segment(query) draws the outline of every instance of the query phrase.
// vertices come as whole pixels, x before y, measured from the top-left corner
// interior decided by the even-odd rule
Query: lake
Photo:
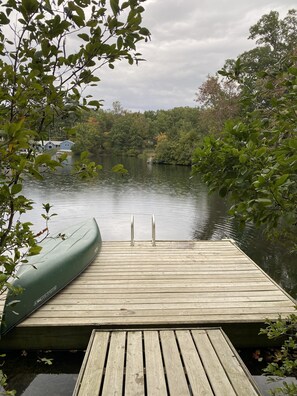
[[[79,180],[71,174],[71,157],[66,166],[57,173],[46,174],[43,181],[30,180],[26,184],[24,194],[35,202],[34,211],[26,215],[23,220],[31,220],[37,233],[44,228],[44,221],[41,216],[43,202],[53,205],[52,212],[58,214],[51,219],[49,227],[52,233],[62,230],[69,225],[89,217],[95,217],[100,228],[103,240],[129,240],[131,216],[135,217],[135,240],[151,240],[151,218],[154,213],[156,224],[156,240],[190,240],[194,239],[209,240],[232,238],[244,252],[250,256],[258,265],[295,298],[297,297],[297,275],[296,256],[274,242],[267,241],[260,231],[249,225],[242,229],[228,214],[228,202],[215,194],[209,195],[206,187],[198,177],[191,177],[190,167],[149,164],[144,160],[125,157],[103,157],[96,160],[104,167],[98,178],[85,181]],[[52,395],[66,395],[71,393],[83,354],[78,353],[70,356],[68,352],[63,355],[54,355],[53,366],[46,366],[42,361],[38,362],[38,352],[30,359],[18,353],[11,355],[7,362],[8,373],[11,377],[10,386],[18,390],[19,395],[39,395],[42,389],[43,396]],[[111,167],[120,162],[129,170],[128,175],[113,174]],[[50,386],[44,386],[47,382],[56,387],[54,393]],[[28,378],[27,386],[24,386],[24,378]]]

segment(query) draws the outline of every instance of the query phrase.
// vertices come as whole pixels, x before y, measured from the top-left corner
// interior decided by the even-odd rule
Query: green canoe
[[[20,286],[23,290],[20,294],[14,295],[8,291],[4,307],[0,332],[1,336],[5,334],[62,289],[83,271],[95,258],[101,246],[101,238],[99,229],[95,219],[91,219],[83,223],[71,227],[54,237],[47,237],[41,244],[42,250],[39,255],[30,257],[27,263],[20,266],[16,274],[17,277],[11,282],[14,286]]]

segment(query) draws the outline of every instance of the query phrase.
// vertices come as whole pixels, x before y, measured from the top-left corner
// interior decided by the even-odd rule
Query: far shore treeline
[[[223,128],[224,124],[230,117],[234,117],[239,114],[239,97],[238,90],[235,84],[220,81],[219,76],[208,76],[207,80],[198,90],[195,101],[200,103],[197,107],[177,107],[172,109],[140,112],[132,112],[123,108],[118,101],[113,103],[113,108],[109,110],[99,110],[83,111],[79,114],[68,113],[61,118],[57,118],[47,133],[48,139],[59,140],[70,139],[74,141],[73,151],[78,154],[85,151],[95,155],[110,154],[122,154],[130,156],[143,156],[158,163],[184,165],[191,165],[194,149],[202,143],[204,137],[210,135],[217,135]]]
[[[75,153],[87,151],[93,154],[124,154],[130,156],[136,156],[143,155],[160,163],[190,165],[194,149],[209,131],[202,121],[202,110],[198,108],[182,107],[166,110],[140,112],[130,112],[122,109],[119,103],[114,103],[114,110],[100,110],[82,113],[80,120],[70,122],[70,134],[65,134],[66,128],[60,129],[54,127],[49,136],[53,139],[62,139],[69,138],[75,142],[73,149]],[[62,120],[63,125],[71,120]]]

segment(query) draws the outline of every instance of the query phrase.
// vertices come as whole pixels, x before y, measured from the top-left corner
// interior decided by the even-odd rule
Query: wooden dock
[[[258,333],[266,318],[277,319],[279,314],[286,316],[294,311],[295,301],[288,295],[230,240],[216,241],[157,241],[156,246],[152,246],[150,242],[137,242],[133,247],[127,242],[103,242],[101,251],[96,260],[73,282],[4,337],[0,344],[0,348],[23,348],[82,349],[86,347],[93,328],[110,329],[118,328],[125,329],[207,326],[221,326],[235,346],[259,346],[267,342],[266,336],[258,337]]]
[[[174,396],[210,396],[214,395],[227,396],[256,396],[260,394],[252,378],[226,336],[220,329],[190,329],[188,330],[154,330],[132,331],[93,331],[77,381],[73,396],[107,396],[112,395],[163,396],[167,395]]]

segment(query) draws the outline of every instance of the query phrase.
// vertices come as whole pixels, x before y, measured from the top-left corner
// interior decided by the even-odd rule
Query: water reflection
[[[8,376],[9,380],[9,388],[16,390],[18,396],[62,396],[71,395],[73,391],[82,362],[84,355],[84,351],[72,351],[54,352],[48,351],[44,352],[38,351],[23,352],[9,351],[3,367],[5,372]],[[48,365],[42,362],[43,357],[52,359],[52,365]]]
[[[155,214],[157,239],[170,240],[193,239],[213,239],[231,238],[275,280],[296,298],[297,290],[296,255],[292,255],[282,247],[265,239],[260,231],[249,225],[242,229],[228,214],[228,203],[215,194],[209,195],[206,187],[197,177],[191,178],[190,169],[186,167],[147,164],[145,160],[126,157],[102,157],[97,160],[105,167],[98,179],[83,181],[79,180],[70,174],[71,162],[58,173],[46,175],[42,182],[29,180],[25,193],[36,202],[36,210],[28,215],[28,220],[33,221],[36,231],[44,227],[41,213],[42,203],[49,202],[54,206],[53,211],[59,215],[51,220],[51,231],[55,232],[66,226],[92,216],[96,218],[100,227],[103,240],[130,240],[130,218],[133,213],[135,217],[135,240],[151,239],[151,215]],[[130,171],[127,176],[111,173],[111,167],[120,162]]]

